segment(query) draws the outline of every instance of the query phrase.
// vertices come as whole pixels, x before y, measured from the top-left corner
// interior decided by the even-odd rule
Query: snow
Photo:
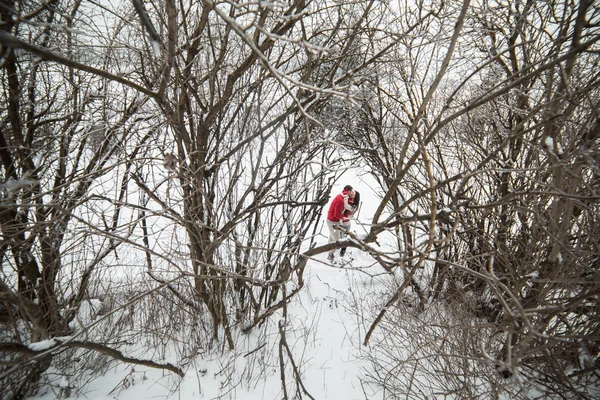
[[[158,58],[161,55],[160,44],[158,41],[151,40],[151,44],[154,56]]]
[[[16,180],[9,176],[9,179],[4,182],[0,183],[0,189],[5,189],[10,192],[12,192],[22,188],[25,188],[36,185],[39,181],[31,179],[27,179],[25,178]]]
[[[525,278],[539,279],[539,271],[535,271],[530,273],[526,275],[525,274]]]
[[[544,139],[544,144],[549,151],[553,152],[555,149],[555,143],[552,137],[548,136]],[[564,151],[560,142],[556,142],[556,154],[559,155],[563,155]]]
[[[64,336],[62,337],[58,337],[52,338],[45,340],[28,344],[27,347],[31,350],[38,352],[48,350],[56,346],[61,343],[72,339],[72,336]]]
[[[27,346],[30,350],[37,351],[44,351],[49,349],[57,345],[57,341],[53,338],[42,341],[28,344]]]
[[[279,310],[261,327],[255,327],[248,333],[242,333],[241,326],[234,330],[235,349],[229,351],[220,344],[197,343],[198,352],[184,358],[169,353],[162,359],[152,358],[153,349],[140,340],[136,349],[122,349],[125,355],[176,365],[184,371],[183,378],[169,371],[117,362],[100,376],[88,379],[76,379],[64,374],[47,374],[50,385],[29,400],[40,400],[65,396],[75,399],[97,400],[128,399],[211,399],[278,400],[284,398],[280,363],[283,358],[285,386],[288,398],[310,398],[322,400],[385,399],[390,394],[372,382],[385,379],[405,387],[419,387],[423,398],[439,398],[434,395],[449,390],[445,377],[430,373],[452,361],[443,357],[430,357],[431,338],[445,338],[446,333],[437,331],[440,324],[449,325],[443,310],[436,315],[433,308],[416,319],[389,311],[381,325],[401,327],[401,337],[384,336],[378,328],[368,346],[362,345],[376,314],[384,308],[393,286],[403,281],[400,269],[391,274],[378,265],[369,254],[355,248],[349,248],[345,258],[353,257],[352,263],[333,265],[326,260],[326,254],[317,255],[308,261],[303,275],[305,286],[290,302],[286,310]],[[347,172],[333,189],[330,200],[348,183],[360,192],[363,204],[352,229],[355,237],[365,237],[379,200],[371,182],[357,170]],[[481,366],[474,363],[457,372],[457,376],[469,378],[472,388],[482,383],[474,372]],[[46,350],[67,338],[57,338],[29,345],[35,351]],[[382,234],[377,240],[383,251],[395,245],[393,235]],[[100,299],[92,298],[83,306],[83,313],[102,306]],[[327,243],[328,234],[326,225],[321,223],[318,245]],[[300,375],[302,386],[296,386],[292,360]],[[292,280],[286,286],[288,293],[296,288],[297,282]],[[83,320],[73,325],[74,329],[81,328],[90,321]],[[289,350],[282,346],[282,331]],[[444,339],[433,344],[437,346],[451,341]],[[327,211],[326,206],[321,217],[324,221]]]
[[[304,273],[304,287],[290,302],[286,310],[279,310],[262,326],[243,333],[242,326],[234,328],[235,349],[229,350],[222,344],[196,343],[197,352],[183,358],[172,352],[160,359],[152,357],[153,349],[142,341],[122,351],[126,355],[175,365],[183,370],[183,378],[169,371],[120,362],[116,362],[99,376],[88,379],[50,372],[47,379],[51,384],[29,400],[40,400],[67,396],[73,399],[99,400],[128,399],[209,399],[278,400],[286,397],[324,400],[387,399],[390,393],[375,383],[379,379],[389,380],[391,385],[418,386],[423,398],[438,398],[435,394],[450,390],[443,378],[429,373],[451,361],[447,358],[429,357],[430,338],[446,336],[435,329],[441,324],[447,324],[445,313],[425,312],[420,320],[390,311],[375,331],[368,346],[362,345],[376,315],[385,307],[391,290],[402,282],[402,274],[399,269],[390,274],[377,264],[369,254],[356,248],[349,248],[345,256],[353,262],[334,264],[327,261],[325,252],[308,260]],[[330,200],[348,183],[360,192],[363,204],[352,229],[355,237],[363,237],[367,232],[377,205],[377,193],[366,177],[354,170],[346,173],[351,179],[342,178],[332,190]],[[482,381],[473,373],[476,363],[464,370],[458,371],[457,376],[467,377],[475,388]],[[393,235],[382,234],[377,240],[382,251],[395,245]],[[397,338],[383,334],[383,325],[401,327],[401,335]],[[320,223],[319,245],[327,243],[328,234],[326,224]],[[48,349],[57,343],[53,339],[31,345],[38,349]],[[101,306],[100,300],[91,298],[83,309],[90,311]],[[296,280],[289,280],[286,287],[288,293],[297,287]],[[301,385],[296,385],[292,361],[300,375]],[[324,221],[327,211],[327,205],[321,214]],[[282,379],[281,359],[285,366]],[[281,380],[285,380],[285,394]]]
[[[370,351],[361,344],[364,334],[364,321],[359,321],[351,310],[352,301],[365,296],[358,291],[376,282],[361,270],[360,266],[369,261],[369,257],[360,251],[353,249],[348,251],[356,258],[352,264],[353,268],[334,267],[325,262],[325,255],[320,255],[309,262],[305,272],[306,286],[289,307],[287,323],[283,327],[296,364],[301,371],[303,384],[314,399],[364,399],[361,371],[369,366],[360,353]],[[265,334],[258,331],[246,335],[240,334],[237,339],[238,347],[234,352],[197,358],[185,371],[185,375],[182,380],[172,373],[150,368],[120,364],[104,376],[93,381],[78,398],[94,400],[123,399],[127,398],[144,399],[236,399],[253,400],[282,398],[281,380],[278,362],[278,346],[280,338],[277,328],[283,317],[279,314],[273,316],[269,323],[270,328]],[[53,339],[35,344],[37,350],[55,345]],[[287,375],[288,391],[292,390],[293,376]],[[64,387],[70,383],[62,377],[57,386]],[[31,399],[46,399],[42,394]],[[290,359],[285,356],[286,366]]]
[[[346,269],[332,266],[324,262],[324,256],[319,256],[308,264],[305,274],[306,286],[288,308],[288,320],[284,327],[287,341],[293,353],[294,361],[300,368],[304,385],[314,399],[364,399],[360,371],[368,365],[360,358],[361,347],[361,326],[350,311],[350,303],[356,290],[353,286],[364,281],[367,277],[358,269]],[[226,354],[221,358],[216,356],[198,359],[186,371],[184,378],[180,381],[172,374],[135,365],[135,381],[126,387],[120,385],[118,390],[113,391],[131,370],[130,365],[121,365],[111,373],[92,382],[83,398],[101,400],[118,398],[155,399],[203,398],[208,399],[240,399],[253,400],[282,398],[281,382],[277,360],[280,335],[276,331],[279,322],[284,320],[278,314],[269,323],[273,330],[264,336],[252,333],[246,336],[239,336],[237,354]],[[360,251],[353,250],[358,265],[365,261]],[[267,344],[255,353],[255,357],[243,357],[250,352],[259,349],[261,340]],[[233,372],[226,367],[229,362],[236,363]],[[253,376],[261,370],[264,378]],[[293,376],[286,376],[287,382],[292,382]],[[244,384],[245,379],[250,385]],[[287,365],[289,358],[285,357]]]
[[[74,388],[77,382],[63,377],[55,377],[54,387],[71,389],[70,398],[94,400],[123,399],[186,399],[190,398],[213,399],[275,400],[283,398],[279,357],[281,335],[278,323],[285,322],[281,327],[306,391],[315,399],[349,400],[365,398],[365,393],[373,394],[378,391],[362,382],[362,375],[370,366],[365,356],[371,349],[362,345],[366,329],[372,321],[365,316],[358,318],[355,309],[367,299],[373,299],[376,292],[381,291],[383,280],[390,278],[366,252],[350,247],[345,258],[354,257],[353,263],[340,266],[333,265],[326,260],[326,254],[318,255],[308,261],[304,274],[305,285],[300,293],[293,298],[287,309],[287,319],[281,311],[273,315],[263,328],[255,328],[247,334],[236,332],[236,348],[232,351],[207,351],[182,366],[185,374],[183,379],[170,372],[120,362],[101,377],[92,380],[84,388]],[[352,229],[357,236],[364,237],[377,204],[376,195],[354,170],[346,173],[350,179],[341,179],[331,192],[331,200],[348,183],[361,192],[363,205]],[[294,398],[296,387],[289,357],[284,350],[285,376],[289,398]],[[33,344],[29,347],[36,350],[44,350],[56,345],[56,340],[49,340]],[[327,227],[323,224],[318,244],[326,244],[328,236]],[[49,394],[59,389],[43,391],[32,399],[47,399]],[[296,288],[296,282],[289,281],[288,292]],[[179,364],[175,356],[165,361]],[[326,206],[323,211],[323,220],[327,211]]]
[[[69,387],[69,382],[67,378],[63,376],[60,382],[59,383],[59,387],[63,388],[64,389]]]

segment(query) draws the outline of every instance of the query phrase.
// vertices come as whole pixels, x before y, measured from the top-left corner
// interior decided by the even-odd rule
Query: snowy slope
[[[293,368],[285,347],[281,347],[285,368],[286,391],[290,399],[298,391],[307,399],[304,390],[315,399],[363,399],[374,394],[374,389],[361,385],[361,375],[370,365],[361,356],[370,349],[361,345],[372,318],[364,315],[360,308],[371,304],[382,288],[380,279],[385,279],[382,269],[374,264],[371,257],[358,249],[349,249],[345,259],[353,258],[352,262],[342,266],[329,264],[324,253],[307,262],[305,273],[305,288],[291,301],[287,311],[287,324],[282,312],[275,314],[268,323],[248,334],[238,333],[235,351],[214,349],[191,360],[184,366],[185,374],[183,379],[169,372],[120,363],[101,377],[91,381],[85,388],[73,388],[73,394],[80,393],[76,398],[101,400],[108,399],[186,399],[190,398],[259,400],[258,399],[283,399],[282,379],[280,371],[280,323],[304,388],[295,384]],[[374,210],[373,205],[378,204],[373,190],[361,177],[353,175],[352,179],[340,182],[333,190],[332,197],[346,184],[351,184],[361,192],[363,205],[352,229],[358,234],[365,233]],[[30,399],[55,398],[58,390],[55,386]],[[319,244],[327,243],[327,228],[323,223]],[[64,388],[69,386],[68,378],[60,378],[60,382],[54,384]],[[295,283],[290,282],[287,290],[293,290]],[[177,364],[178,360],[174,358],[165,361]]]

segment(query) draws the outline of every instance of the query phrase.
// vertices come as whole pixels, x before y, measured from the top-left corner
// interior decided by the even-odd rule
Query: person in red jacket
[[[340,229],[344,216],[345,202],[343,197],[354,198],[354,191],[351,185],[346,185],[341,194],[336,195],[332,201],[329,208],[327,218],[327,224],[330,234],[328,243],[332,243],[338,241],[340,238]],[[331,261],[334,257],[334,250],[330,250],[328,257]]]

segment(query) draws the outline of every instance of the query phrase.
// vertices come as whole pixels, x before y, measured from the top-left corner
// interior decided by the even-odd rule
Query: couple
[[[332,243],[339,240],[343,236],[343,231],[349,231],[351,224],[351,220],[354,214],[358,210],[360,203],[360,194],[356,191],[350,185],[346,185],[341,194],[338,194],[333,200],[328,210],[327,223],[330,232],[329,243]],[[328,260],[334,260],[334,250],[329,251]],[[345,247],[341,249],[340,256],[344,256],[346,249]],[[336,228],[336,227],[344,230],[342,231]]]

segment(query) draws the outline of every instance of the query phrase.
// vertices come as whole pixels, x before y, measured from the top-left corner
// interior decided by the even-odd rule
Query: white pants
[[[340,221],[336,222],[331,221],[327,218],[327,224],[330,234],[328,243],[330,244],[335,242],[339,240],[340,238],[340,231],[334,228],[337,226],[337,227],[341,227],[341,223]],[[334,250],[330,250],[330,254],[334,254]]]

